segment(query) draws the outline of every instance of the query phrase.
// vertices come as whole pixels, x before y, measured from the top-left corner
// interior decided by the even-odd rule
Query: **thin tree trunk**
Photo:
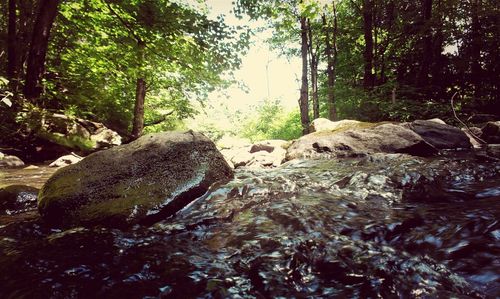
[[[309,114],[308,84],[308,65],[307,56],[308,48],[307,25],[306,18],[301,16],[300,20],[301,28],[301,46],[302,68],[302,73],[300,94],[299,105],[301,117],[301,122],[303,130],[303,135],[309,134],[309,125],[310,121]]]
[[[373,0],[364,0],[364,4],[362,9],[363,15],[363,26],[365,43],[365,47],[363,56],[364,60],[364,75],[363,86],[365,90],[369,90],[373,88],[374,84],[374,78],[372,70],[373,68]]]
[[[313,42],[313,36],[312,29],[308,20],[309,25],[308,28],[308,48],[310,56],[311,80],[312,91],[313,109],[313,119],[319,118],[319,109],[318,86],[318,44],[315,49]]]
[[[144,78],[138,78],[136,85],[136,95],[134,109],[134,116],[132,134],[133,139],[136,139],[141,136],[144,128],[144,108],[146,92],[146,84]]]
[[[25,97],[31,100],[38,98],[42,92],[43,89],[42,80],[45,70],[45,62],[51,28],[56,17],[59,0],[40,0],[36,21],[34,26],[28,60],[26,75],[26,81],[24,89]]]
[[[334,3],[333,8],[334,17],[333,22],[333,34],[331,31],[331,27],[329,26],[325,15],[322,16],[323,23],[323,27],[325,31],[325,41],[327,61],[327,82],[328,104],[328,116],[330,120],[335,121],[337,120],[337,116],[335,102],[335,95],[334,91],[335,79],[335,68],[337,56],[336,44],[337,32],[337,21],[336,8]],[[329,39],[332,33],[332,41]]]
[[[16,0],[8,0],[8,25],[7,48],[7,77],[11,82],[11,86],[14,86],[17,78],[17,33],[16,24],[17,20],[16,5]]]
[[[388,34],[379,52],[380,58],[380,76],[378,81],[381,85],[386,84],[388,80],[386,74],[386,53],[388,46],[391,42],[391,37],[390,37],[393,32],[393,27],[395,16],[395,6],[394,1],[389,1],[386,7],[387,23],[386,27]]]
[[[30,49],[30,43],[32,38],[33,24],[33,19],[35,19],[35,0],[19,0],[18,5],[19,14],[18,19],[17,38],[18,36],[17,45],[17,57],[18,55],[17,68],[18,72],[17,77],[18,82],[21,82],[21,78],[25,78],[27,63],[28,58]]]
[[[430,71],[431,77],[431,85],[438,86],[442,85],[442,72],[445,67],[446,63],[446,58],[442,56],[444,40],[443,27],[444,21],[442,7],[442,0],[437,0],[437,8],[434,14],[435,24],[435,34],[433,38],[432,52],[433,52],[432,56],[434,61],[432,67]]]
[[[432,31],[430,22],[432,15],[432,0],[423,0],[422,5],[422,10],[423,14],[422,16],[424,29],[422,41],[422,50],[420,62],[420,68],[417,79],[417,86],[424,87],[428,84],[430,68],[432,64],[433,60],[432,54]]]
[[[139,39],[138,44],[138,51],[137,55],[138,61],[138,77],[136,83],[136,92],[134,110],[134,114],[132,131],[132,135],[133,139],[137,139],[142,135],[144,127],[144,108],[146,93],[146,83],[144,77],[144,73],[142,69],[143,68],[145,43]]]
[[[480,0],[472,0],[472,10],[471,37],[471,82],[473,86],[474,92],[474,99],[480,98],[480,91],[482,78],[481,77],[482,70],[481,65],[481,26],[480,20],[479,18]]]

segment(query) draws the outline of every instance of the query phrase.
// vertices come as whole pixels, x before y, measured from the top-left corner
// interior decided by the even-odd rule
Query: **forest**
[[[0,3],[0,41],[1,147],[6,148],[26,148],[26,144],[36,144],[41,137],[47,139],[42,119],[51,112],[102,123],[130,141],[147,132],[152,132],[185,128],[184,122],[202,111],[210,92],[237,84],[232,76],[259,30],[248,26],[233,27],[226,24],[223,15],[213,19],[208,16],[209,8],[203,1],[176,1],[158,0],[136,1],[106,0],[11,0]],[[449,101],[456,92],[454,107],[462,120],[482,114],[500,115],[499,86],[499,4],[492,0],[431,0],[409,1],[375,0],[326,1],[314,0],[289,0],[283,1],[239,0],[234,2],[233,14],[249,20],[264,20],[265,27],[272,30],[273,36],[267,42],[269,47],[284,57],[301,57],[302,65],[297,110],[285,113],[271,98],[251,112],[244,111],[233,125],[241,126],[228,133],[256,139],[275,138],[292,139],[308,133],[310,121],[319,117],[368,121],[405,121],[438,117],[456,124]],[[212,136],[219,137],[229,132],[208,132]]]
[[[500,62],[500,1],[496,0],[23,0],[0,1],[0,298],[411,298],[500,298]]]

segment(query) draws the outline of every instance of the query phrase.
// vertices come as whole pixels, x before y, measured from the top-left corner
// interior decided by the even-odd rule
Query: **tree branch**
[[[150,126],[156,125],[161,123],[165,121],[167,118],[169,116],[175,112],[175,110],[173,110],[169,112],[162,115],[161,118],[158,119],[153,121],[148,122],[144,124],[145,127]]]
[[[464,125],[466,129],[474,139],[483,144],[484,144],[488,143],[486,142],[482,139],[473,133],[467,124],[466,124],[461,120],[459,118],[456,113],[454,106],[454,99],[458,92],[455,92],[452,97],[450,101],[450,102],[454,117],[463,125]]]
[[[143,42],[144,42],[141,37],[137,34],[136,34],[131,25],[124,20],[112,7],[111,4],[103,0],[104,4],[105,3],[112,14],[117,17],[117,18],[124,26],[138,43]]]

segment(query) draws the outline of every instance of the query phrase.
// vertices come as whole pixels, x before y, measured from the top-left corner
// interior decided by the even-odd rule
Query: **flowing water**
[[[497,298],[500,294],[500,163],[454,154],[430,159],[423,159],[399,155],[375,155],[359,159],[292,161],[276,169],[253,170],[249,169],[237,170],[235,179],[194,202],[175,216],[148,227],[137,226],[126,230],[78,227],[63,231],[46,227],[38,218],[35,211],[0,218],[0,298],[307,298]]]

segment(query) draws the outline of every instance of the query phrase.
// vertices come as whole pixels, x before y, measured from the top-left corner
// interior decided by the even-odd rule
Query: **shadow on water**
[[[426,160],[400,155],[375,155],[368,158],[337,161],[292,161],[277,169],[259,170],[238,170],[235,179],[204,198],[193,203],[175,216],[148,227],[137,226],[127,230],[79,227],[63,231],[46,228],[33,211],[0,219],[0,265],[4,270],[0,272],[1,297],[6,298],[193,298],[264,298],[271,297],[294,298],[316,297],[333,298],[494,298],[500,295],[500,163],[484,162],[456,157],[444,157]]]

